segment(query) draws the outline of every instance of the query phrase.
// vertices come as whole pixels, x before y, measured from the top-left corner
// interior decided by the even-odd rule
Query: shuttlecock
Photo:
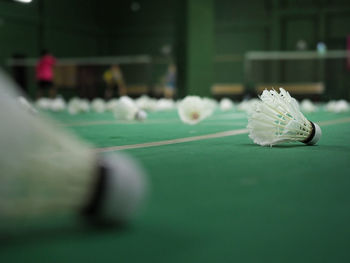
[[[171,99],[162,98],[157,101],[156,108],[157,111],[164,111],[171,110],[175,108],[175,104],[173,100]]]
[[[309,100],[308,99],[304,99],[300,104],[300,109],[304,112],[314,112],[318,109],[317,108],[314,103],[313,103]]]
[[[106,108],[106,104],[104,100],[100,98],[95,98],[91,103],[91,109],[95,112],[99,113],[103,113],[104,112]]]
[[[203,97],[202,99],[208,111],[208,116],[210,116],[215,110],[218,106],[219,105],[217,101],[215,99],[206,97]]]
[[[349,111],[350,107],[348,102],[345,100],[339,100],[337,103],[336,107],[336,111],[337,113],[341,112],[345,112]]]
[[[113,112],[113,111],[117,105],[118,104],[118,100],[116,99],[113,99],[109,100],[106,104],[106,110],[112,112]]]
[[[346,112],[350,110],[350,108],[349,103],[345,100],[341,100],[335,101],[337,100],[331,100],[326,104],[325,109],[330,112],[337,113]]]
[[[51,102],[50,109],[55,112],[57,112],[65,110],[66,106],[66,103],[62,97],[58,97],[54,99]]]
[[[228,111],[232,109],[234,105],[232,101],[233,100],[231,100],[228,98],[225,98],[221,99],[220,103],[220,107],[221,111]]]
[[[79,103],[80,103],[80,107],[79,105],[81,111],[84,112],[89,112],[90,110],[90,104],[88,100],[86,99],[81,99]]]
[[[187,96],[179,103],[178,108],[178,113],[180,117],[181,120],[185,123],[193,125],[198,123],[209,116],[213,110],[212,108],[208,107],[208,104],[201,98],[197,96]]]
[[[138,108],[142,110],[149,111],[153,111],[157,110],[157,100],[149,97],[150,96],[144,95],[135,100],[135,102]]]
[[[126,96],[122,96],[119,100],[113,112],[116,119],[123,120],[129,120],[127,121],[136,120],[143,120],[147,118],[147,114],[145,112],[141,113],[142,110],[139,109],[132,99]]]
[[[139,121],[143,121],[147,119],[148,115],[144,110],[138,110],[136,114],[135,119]]]
[[[19,106],[16,100],[17,92],[13,89],[8,88],[14,85],[0,73],[0,123],[0,165],[1,169],[0,178],[0,228],[7,224],[20,225],[22,221],[48,217],[75,214],[83,215],[93,222],[104,223],[116,223],[128,221],[134,216],[143,200],[146,190],[146,183],[143,170],[133,159],[120,154],[106,155],[97,155],[90,146],[62,130],[50,120],[46,119],[38,114],[34,115]]]
[[[90,109],[90,105],[88,100],[84,99],[76,98],[77,97],[73,98],[68,102],[68,112],[73,115],[76,114],[84,112],[88,112]]]
[[[245,100],[242,101],[237,107],[238,110],[246,112],[248,114],[250,114],[254,110],[256,106],[254,106],[262,101],[258,100],[260,99],[254,98],[253,99]]]
[[[80,103],[80,99],[78,98],[72,98],[68,103],[68,112],[73,115],[81,112]]]
[[[47,98],[42,98],[38,99],[35,103],[36,107],[43,110],[49,110],[51,105],[51,99]]]
[[[335,108],[336,102],[335,100],[332,100],[328,102],[325,106],[325,110],[331,112],[333,112]]]
[[[255,104],[254,110],[249,114],[248,121],[249,136],[255,143],[263,146],[270,145],[270,146],[284,142],[299,141],[311,145],[316,144],[321,136],[321,130],[318,125],[306,119],[300,111],[297,101],[291,97],[289,93],[282,88],[280,88],[280,93],[274,90],[264,90],[261,96],[260,95],[261,103]]]

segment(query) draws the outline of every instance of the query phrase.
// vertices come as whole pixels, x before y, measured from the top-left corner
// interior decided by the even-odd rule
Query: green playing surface
[[[220,132],[245,129],[247,121],[244,113],[232,111],[224,113],[218,111],[210,118],[194,126],[182,124],[175,111],[148,114],[150,119],[142,123],[133,122],[125,123],[117,122],[111,114],[84,114],[73,116],[63,113],[51,114],[66,128],[89,142],[99,151],[108,151],[104,147],[136,145],[138,147],[121,151],[138,159],[148,173],[150,184],[149,198],[140,216],[125,228],[89,228],[58,222],[59,226],[15,235],[0,239],[0,262],[292,262],[349,262],[350,226],[350,113],[336,114],[322,112],[307,114],[309,119],[320,124],[323,134],[318,146],[306,146],[299,142],[272,147],[263,147],[253,144],[246,133],[220,137]],[[190,137],[194,140],[186,142],[168,141]],[[199,136],[219,133],[216,139]],[[156,146],[146,143],[165,141],[164,145]]]

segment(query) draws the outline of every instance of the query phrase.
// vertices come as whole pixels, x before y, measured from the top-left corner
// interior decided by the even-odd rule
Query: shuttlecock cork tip
[[[309,136],[306,140],[303,141],[303,143],[310,145],[315,145],[320,139],[322,135],[322,131],[318,124],[314,123],[311,121],[310,121],[312,128],[312,130]]]
[[[139,165],[132,158],[122,155],[117,155],[107,155],[102,157],[99,167],[98,178],[94,186],[94,190],[88,203],[83,210],[83,215],[93,223],[102,224],[125,224],[135,216],[145,198],[147,188],[145,174]]]

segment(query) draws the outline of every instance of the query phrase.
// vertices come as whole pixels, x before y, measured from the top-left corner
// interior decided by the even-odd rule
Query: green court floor
[[[350,262],[350,225],[350,113],[337,114],[322,112],[307,114],[309,119],[320,124],[324,135],[317,146],[307,146],[300,143],[295,143],[272,147],[263,147],[253,144],[245,131],[247,121],[244,113],[235,111],[223,113],[218,111],[210,118],[195,126],[191,126],[181,123],[175,111],[148,114],[149,119],[142,123],[115,121],[111,113],[99,114],[91,113],[71,116],[66,113],[50,114],[65,128],[91,143],[97,152],[106,152],[118,149],[105,147],[126,146],[123,152],[136,158],[146,169],[150,183],[150,193],[141,215],[127,227],[102,229],[77,226],[68,222],[58,223],[59,226],[23,235],[18,234],[0,239],[0,262],[182,262]],[[146,143],[162,141],[166,144],[155,146]],[[240,130],[239,134],[234,133],[230,136],[222,132]],[[217,134],[215,139],[205,135]],[[182,138],[193,138],[183,143]]]

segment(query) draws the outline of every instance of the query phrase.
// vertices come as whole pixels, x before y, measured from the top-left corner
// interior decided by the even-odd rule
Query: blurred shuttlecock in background
[[[80,99],[80,107],[79,105],[81,112],[89,112],[90,110],[90,104],[88,100],[86,99]]]
[[[74,115],[75,114],[86,112],[88,112],[90,109],[90,105],[88,100],[84,99],[76,98],[72,98],[68,103],[68,111],[69,113]]]
[[[255,104],[254,110],[249,114],[248,121],[249,136],[255,143],[263,146],[270,145],[270,146],[284,142],[299,141],[311,145],[317,143],[321,136],[321,130],[318,125],[306,119],[300,111],[297,101],[291,97],[289,93],[282,88],[280,88],[280,93],[274,90],[264,90],[261,96],[260,95],[261,103]]]
[[[157,100],[149,97],[150,96],[144,95],[142,95],[142,96],[135,100],[135,102],[138,108],[145,111],[155,111],[157,108]]]
[[[237,109],[241,111],[243,111],[249,114],[253,111],[254,111],[256,103],[257,104],[262,102],[258,99],[254,98],[249,100],[244,100],[240,103],[238,104]]]
[[[78,98],[73,98],[68,102],[68,106],[67,108],[69,113],[73,115],[81,112],[80,103],[80,99]]]
[[[51,102],[50,109],[55,112],[64,111],[66,108],[66,103],[63,98],[59,96],[59,97],[56,98],[51,100]]]
[[[126,120],[130,121],[133,120],[137,120],[141,121],[146,119],[148,115],[144,111],[139,109],[138,107],[132,99],[126,96],[124,96],[119,99],[117,104],[113,111],[116,118],[117,119],[122,120]]]
[[[203,103],[204,101],[205,107],[207,110],[207,114],[206,118],[207,117],[211,116],[218,106],[219,105],[217,101],[215,99],[206,97],[203,97],[202,99]]]
[[[326,111],[333,112],[333,113],[337,113],[346,112],[350,110],[350,108],[349,103],[345,100],[341,100],[335,101],[337,100],[332,100],[328,102],[325,107]]]
[[[38,99],[35,103],[36,107],[42,110],[49,110],[51,106],[51,99],[47,98],[42,98]]]
[[[350,110],[350,108],[349,103],[345,100],[340,100],[337,102],[336,111],[337,112],[346,112]]]
[[[198,123],[212,114],[213,110],[212,103],[207,100],[207,101],[197,96],[187,96],[179,103],[178,108],[178,113],[180,117],[180,118],[184,123],[193,125]]]
[[[220,107],[221,111],[228,111],[232,109],[234,105],[234,104],[231,99],[227,98],[222,98],[224,99],[221,99],[220,103]]]
[[[100,98],[96,98],[92,100],[91,105],[91,109],[95,112],[99,113],[103,113],[104,112],[106,108],[106,104],[104,100]]]
[[[300,106],[301,111],[306,112],[306,113],[313,112],[317,111],[317,107],[313,102],[308,99],[305,99],[301,101]]]
[[[159,111],[164,111],[171,110],[175,108],[175,102],[171,99],[161,98],[163,99],[159,99],[157,102],[156,110]]]
[[[106,104],[106,110],[112,112],[113,112],[114,108],[117,106],[118,102],[118,100],[116,99],[113,99],[109,100]]]

